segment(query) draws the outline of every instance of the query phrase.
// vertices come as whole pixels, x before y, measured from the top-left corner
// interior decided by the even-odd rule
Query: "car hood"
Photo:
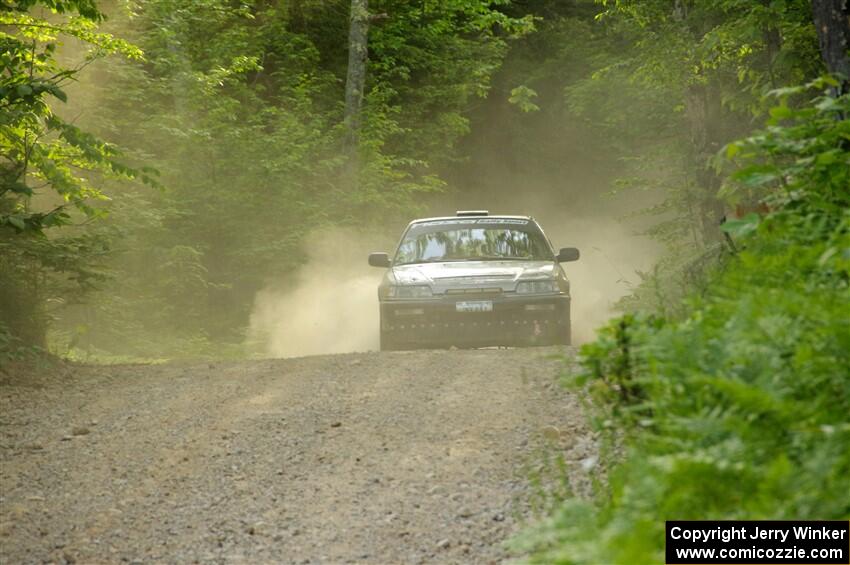
[[[396,266],[389,270],[388,276],[390,284],[428,284],[436,295],[451,289],[476,288],[499,288],[505,292],[514,291],[518,279],[548,279],[556,276],[554,261],[515,261],[480,261],[427,263]]]

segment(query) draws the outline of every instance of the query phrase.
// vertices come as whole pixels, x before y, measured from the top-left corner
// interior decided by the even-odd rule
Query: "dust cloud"
[[[311,234],[304,240],[309,243],[308,260],[289,284],[271,285],[257,294],[250,319],[248,335],[249,347],[257,354],[279,357],[297,357],[310,355],[375,350],[379,349],[379,320],[377,288],[384,270],[368,266],[368,253],[372,251],[391,251],[388,239],[350,229],[329,229]]]
[[[593,340],[596,329],[616,313],[615,304],[622,297],[630,293],[630,289],[639,282],[637,272],[650,270],[660,254],[660,246],[648,238],[636,235],[636,227],[616,218],[590,216],[550,218],[545,212],[536,216],[555,247],[578,247],[582,257],[576,262],[562,264],[571,284],[571,313],[573,344],[577,345]]]
[[[253,352],[261,356],[288,357],[373,350],[379,349],[377,288],[384,270],[369,267],[366,260],[369,252],[379,250],[392,251],[393,241],[390,237],[364,233],[350,229],[328,229],[309,235],[308,261],[289,282],[271,285],[257,294],[250,320],[248,342]],[[540,222],[555,247],[578,247],[581,251],[581,260],[563,265],[571,282],[573,343],[579,344],[592,340],[595,330],[613,314],[615,302],[628,292],[636,277],[635,270],[649,270],[658,253],[652,241],[634,235],[634,227],[610,217],[570,216],[541,206],[536,215],[534,210],[511,210],[504,213],[533,214]]]

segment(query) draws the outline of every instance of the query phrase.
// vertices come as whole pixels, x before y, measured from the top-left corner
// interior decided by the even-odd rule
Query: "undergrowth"
[[[850,97],[821,97],[802,109],[790,109],[785,100],[804,88],[776,91],[779,101],[766,130],[726,147],[724,159],[736,165],[723,190],[729,199],[758,197],[768,211],[728,222],[724,229],[734,241],[734,253],[706,277],[702,290],[685,301],[685,316],[672,319],[661,315],[629,314],[612,321],[581,352],[581,368],[573,374],[572,384],[590,390],[595,424],[622,455],[609,463],[607,484],[599,486],[593,502],[568,497],[547,519],[515,540],[513,548],[529,554],[535,563],[663,563],[665,519],[848,519],[850,515],[850,119]],[[827,86],[822,79],[806,88]]]

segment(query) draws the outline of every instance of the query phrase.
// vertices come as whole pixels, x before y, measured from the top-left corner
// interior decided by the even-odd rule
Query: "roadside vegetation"
[[[750,114],[765,126],[746,133],[734,125],[715,141],[726,140],[697,160],[694,189],[711,187],[719,210],[726,210],[713,239],[705,238],[702,245],[683,245],[686,215],[677,214],[657,232],[673,244],[664,260],[622,304],[626,312],[599,330],[597,340],[582,347],[578,365],[568,372],[567,383],[588,393],[588,409],[606,442],[596,494],[591,500],[562,496],[547,519],[515,540],[513,547],[537,563],[664,563],[664,521],[670,519],[847,519],[850,515],[850,163],[850,97],[847,79],[848,52],[837,58],[824,50],[825,65],[838,78],[816,78],[803,64],[777,83],[777,67],[788,62],[815,62],[803,55],[816,45],[803,4],[781,3],[786,12],[752,28],[730,2],[700,2],[715,18],[700,17],[704,34],[687,52],[712,56],[697,66],[699,88],[717,93],[732,116]],[[678,56],[662,65],[671,52],[656,50],[663,20],[677,28],[683,3],[611,2],[603,13],[642,38],[653,52],[632,70],[636,83],[658,72],[668,74]],[[732,81],[722,73],[724,63],[732,63],[735,54],[747,53]],[[630,66],[625,57],[596,72],[598,76]],[[760,8],[745,8],[754,17]]]
[[[704,292],[690,294],[679,317],[637,312],[611,321],[597,341],[581,349],[581,368],[569,379],[573,385],[588,388],[596,424],[608,441],[607,482],[598,486],[597,497],[591,501],[565,498],[546,523],[522,539],[518,546],[533,552],[534,563],[663,563],[665,519],[846,519],[850,514],[850,211],[850,96],[822,96],[798,111],[778,105],[770,128],[726,149],[746,164],[728,177],[728,191],[759,190],[771,211],[725,224],[735,248],[706,276]],[[826,85],[820,80],[813,88],[820,90]]]

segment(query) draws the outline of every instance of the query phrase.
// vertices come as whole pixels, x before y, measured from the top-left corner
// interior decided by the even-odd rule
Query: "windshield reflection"
[[[534,260],[552,260],[552,253],[541,234],[517,229],[498,227],[489,228],[473,227],[474,228],[457,229],[408,234],[400,246],[393,264],[398,265],[420,263],[474,261]]]

